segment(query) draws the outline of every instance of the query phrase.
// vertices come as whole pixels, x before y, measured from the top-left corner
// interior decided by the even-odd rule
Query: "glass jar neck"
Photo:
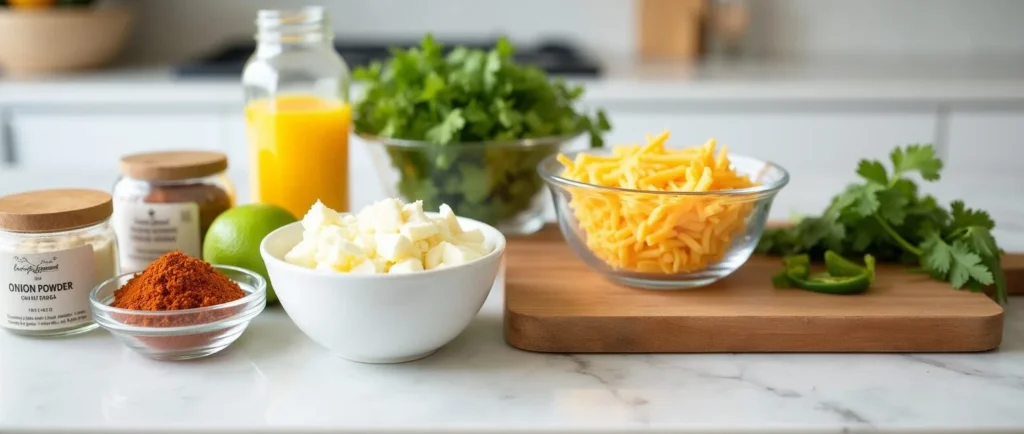
[[[322,45],[330,46],[333,39],[333,33],[326,13],[322,7],[306,7],[301,9],[291,10],[260,10],[256,19],[257,31],[255,38],[258,42],[257,52],[264,50],[276,51],[291,48],[298,48]]]

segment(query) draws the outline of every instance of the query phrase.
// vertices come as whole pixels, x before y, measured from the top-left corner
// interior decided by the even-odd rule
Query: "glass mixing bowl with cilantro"
[[[389,62],[358,69],[353,76],[364,83],[363,95],[355,105],[354,120],[357,135],[369,142],[378,170],[389,193],[408,201],[423,200],[425,209],[435,209],[445,202],[459,215],[494,225],[507,234],[527,234],[542,227],[545,200],[542,181],[535,170],[539,162],[588,134],[591,146],[601,146],[603,133],[611,128],[602,110],[591,115],[579,112],[575,106],[584,93],[581,87],[550,79],[541,69],[515,64],[512,45],[504,38],[490,51],[457,47],[448,51],[427,35],[418,48],[393,50]]]

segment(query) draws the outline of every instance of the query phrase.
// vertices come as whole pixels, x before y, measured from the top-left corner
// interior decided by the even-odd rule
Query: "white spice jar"
[[[109,222],[113,209],[111,196],[103,191],[79,189],[60,189],[28,192],[0,197],[0,325],[14,333],[33,336],[63,336],[89,331],[96,327],[91,314],[89,294],[96,285],[118,274],[116,238]]]

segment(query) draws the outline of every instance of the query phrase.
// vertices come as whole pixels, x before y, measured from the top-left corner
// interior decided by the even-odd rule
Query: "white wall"
[[[515,41],[527,43],[542,37],[560,37],[582,42],[601,51],[628,52],[632,47],[633,21],[631,0],[330,0],[322,1],[274,0],[136,0],[142,14],[128,54],[133,60],[150,61],[178,60],[201,53],[222,41],[237,38],[252,38],[256,10],[263,8],[291,8],[312,4],[322,4],[329,12],[338,38],[404,37],[415,41],[430,30],[440,37],[451,37],[507,34]]]
[[[417,38],[428,30],[442,36],[473,36],[508,33],[514,40],[528,42],[543,37],[563,37],[583,43],[591,50],[619,55],[633,53],[635,29],[634,0],[325,0],[321,1],[279,0],[133,0],[142,13],[128,55],[131,60],[146,62],[171,62],[195,56],[228,39],[252,37],[255,11],[261,8],[286,8],[319,3],[328,9],[339,37],[396,37]],[[749,0],[755,15],[749,42],[751,52],[788,55],[875,54],[955,55],[976,54],[1024,55],[1024,0]]]
[[[759,52],[793,55],[869,54],[916,55],[1024,55],[1024,1],[1013,0],[751,0],[755,15],[750,44]]]

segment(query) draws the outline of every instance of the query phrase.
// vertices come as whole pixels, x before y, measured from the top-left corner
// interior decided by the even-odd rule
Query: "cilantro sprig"
[[[918,267],[938,280],[948,281],[954,288],[981,291],[990,286],[994,287],[993,298],[1002,304],[1007,298],[1006,280],[1000,261],[1002,252],[991,233],[996,224],[985,211],[967,208],[963,201],[953,201],[948,209],[942,208],[933,196],[919,194],[918,186],[909,176],[917,176],[926,181],[939,181],[943,163],[935,154],[934,146],[917,144],[894,148],[890,155],[891,170],[878,160],[860,160],[856,172],[864,181],[850,185],[832,200],[830,205],[821,216],[804,218],[792,227],[767,230],[757,248],[762,253],[781,255],[807,254],[820,259],[828,249],[847,256],[871,254],[881,261],[895,262]]]

